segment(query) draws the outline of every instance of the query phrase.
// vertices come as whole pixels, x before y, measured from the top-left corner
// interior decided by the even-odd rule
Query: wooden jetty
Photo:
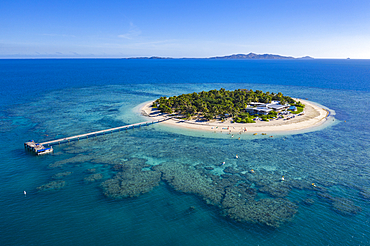
[[[140,128],[142,126],[146,126],[165,121],[171,119],[171,117],[167,117],[169,118],[160,119],[160,120],[144,122],[117,127],[99,131],[92,132],[64,138],[48,141],[40,143],[35,143],[32,139],[28,142],[24,143],[26,149],[33,150],[36,154],[37,152],[38,151],[34,151],[34,146],[37,146],[41,148],[48,149],[43,146],[51,146],[51,145],[63,143],[73,141],[73,140],[88,139],[88,137],[102,135],[107,133],[111,133],[123,130],[133,129],[136,127]]]
[[[121,130],[125,130],[137,127],[146,126],[153,124],[162,122],[167,120],[171,118],[167,118],[165,119],[158,120],[156,121],[144,122],[133,124],[108,129],[79,135],[63,138],[49,141],[41,143],[40,144],[45,146],[47,145],[51,145],[59,143],[73,140],[77,140],[90,137],[91,136],[96,136],[101,135],[107,133],[111,133],[116,132]]]

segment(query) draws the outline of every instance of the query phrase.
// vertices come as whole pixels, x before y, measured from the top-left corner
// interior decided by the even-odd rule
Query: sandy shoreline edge
[[[247,123],[231,123],[230,119],[224,122],[216,120],[205,122],[190,120],[176,119],[172,118],[160,124],[163,124],[182,128],[205,131],[224,132],[237,133],[241,132],[248,133],[261,133],[284,132],[288,132],[308,129],[320,126],[327,121],[330,114],[328,110],[318,106],[313,103],[306,100],[297,99],[305,105],[304,115],[298,116],[289,120],[280,119],[267,122]],[[148,119],[156,121],[168,118],[167,114],[161,114],[158,110],[151,107],[153,101],[151,101],[144,104],[144,105],[141,109],[141,114]]]

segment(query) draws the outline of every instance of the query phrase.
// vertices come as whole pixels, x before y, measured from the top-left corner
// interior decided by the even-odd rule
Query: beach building
[[[270,111],[271,113],[272,109],[265,107],[248,107],[244,110],[247,112],[252,115],[254,114],[267,115]]]
[[[289,108],[291,106],[289,105],[273,104],[267,104],[266,107],[272,109],[276,112],[280,112]]]
[[[266,103],[253,102],[249,103],[249,104],[245,110],[247,112],[251,114],[259,114],[266,115],[270,112],[272,111],[279,112],[286,110],[291,106],[289,105],[282,105],[277,101],[273,101],[270,103],[264,104]]]

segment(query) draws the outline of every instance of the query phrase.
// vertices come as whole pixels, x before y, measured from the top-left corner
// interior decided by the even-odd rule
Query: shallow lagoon
[[[108,84],[61,88],[46,91],[24,104],[7,105],[2,112],[1,130],[6,144],[2,150],[4,158],[0,166],[2,177],[2,205],[0,229],[4,235],[1,239],[2,245],[64,245],[68,243],[78,244],[131,245],[346,245],[366,245],[370,243],[368,235],[370,226],[369,191],[369,124],[363,115],[367,114],[369,93],[365,91],[335,90],[309,87],[242,83],[140,84]],[[143,102],[153,100],[162,95],[173,95],[222,87],[228,89],[249,88],[283,93],[295,97],[307,98],[335,110],[336,123],[320,130],[279,136],[273,138],[242,135],[241,140],[232,139],[226,134],[222,137],[169,129],[162,125],[156,125],[67,144],[56,146],[54,155],[35,157],[23,151],[22,143],[30,138],[41,141],[83,133],[142,121],[142,117],[133,108]],[[142,170],[147,171],[161,166],[164,162],[191,168],[182,175],[196,172],[208,178],[223,175],[223,188],[237,186],[240,180],[249,187],[255,201],[283,199],[292,202],[295,212],[288,220],[282,219],[279,227],[275,228],[262,223],[240,222],[228,217],[225,207],[207,202],[202,193],[187,185],[186,189],[168,179],[162,179],[148,192],[129,198],[106,195],[102,183],[114,178],[122,169],[121,164],[137,166],[144,165]],[[59,180],[66,181],[61,189],[44,191],[36,190],[42,185]],[[101,174],[101,178],[93,179],[92,174]],[[319,189],[312,189],[310,183],[315,183]],[[283,184],[280,180],[283,174],[287,182]],[[254,176],[245,170],[255,169]],[[27,198],[21,193],[27,189]],[[61,173],[71,172],[64,177]]]

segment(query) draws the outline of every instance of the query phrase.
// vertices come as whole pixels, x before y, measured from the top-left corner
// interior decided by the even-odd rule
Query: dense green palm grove
[[[280,101],[281,104],[290,103],[294,104],[295,102],[291,97],[283,96],[280,92],[276,94],[267,92],[265,93],[259,90],[254,91],[252,90],[240,89],[233,91],[229,91],[222,88],[219,90],[213,90],[206,92],[183,94],[178,96],[166,97],[162,97],[158,99],[153,103],[153,107],[157,107],[162,113],[177,113],[189,118],[196,115],[201,116],[208,120],[218,117],[223,118],[227,114],[234,117],[238,116],[240,114],[245,114],[245,109],[250,102],[257,102],[268,103],[273,100]]]

